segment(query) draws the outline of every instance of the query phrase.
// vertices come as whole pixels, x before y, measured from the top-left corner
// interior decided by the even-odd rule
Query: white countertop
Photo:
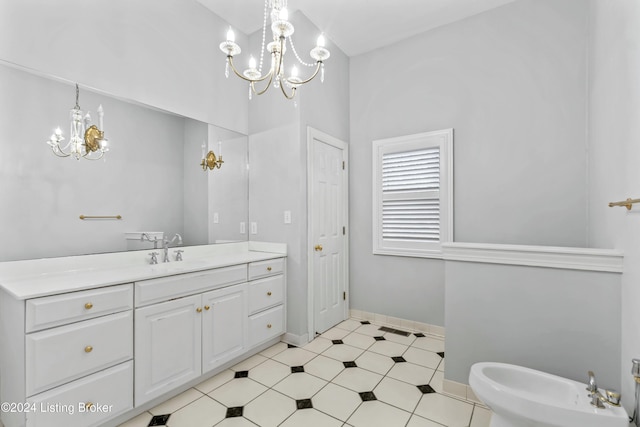
[[[161,262],[162,256],[158,255],[159,263],[155,265],[149,264],[149,250],[43,259],[5,262],[0,263],[0,288],[15,298],[20,300],[137,281],[260,261],[286,256],[286,244],[254,242],[239,242],[226,244],[183,247],[183,261]],[[171,247],[170,254],[177,248]]]

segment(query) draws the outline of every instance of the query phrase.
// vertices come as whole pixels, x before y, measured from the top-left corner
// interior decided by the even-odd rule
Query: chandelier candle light
[[[99,118],[99,127],[91,124],[91,117],[88,111],[83,118],[83,113],[79,105],[79,87],[76,83],[76,104],[70,112],[70,134],[69,141],[66,145],[62,146],[62,141],[64,141],[60,127],[56,128],[47,143],[51,148],[54,154],[60,157],[67,157],[72,156],[77,160],[84,158],[90,160],[97,160],[102,158],[107,151],[109,151],[108,142],[104,135],[104,112],[101,104],[97,110]]]
[[[237,70],[233,61],[233,57],[241,52],[240,46],[235,43],[235,36],[231,27],[227,33],[226,40],[220,44],[220,48],[227,56],[225,75],[228,79],[229,73],[229,67],[239,77],[249,82],[249,100],[253,94],[261,95],[267,91],[271,85],[280,89],[287,99],[293,99],[298,87],[311,81],[320,72],[322,81],[324,81],[324,61],[330,57],[330,53],[325,47],[325,40],[322,34],[318,37],[316,45],[309,54],[317,63],[309,64],[302,61],[295,49],[291,36],[294,31],[293,25],[288,21],[287,0],[265,0],[263,24],[262,43],[259,68],[252,56],[249,61],[249,68],[242,73]],[[286,51],[287,40],[296,58],[301,65],[309,67],[315,67],[313,74],[308,78],[303,80],[299,77],[297,68],[293,65],[290,76],[286,77],[284,70],[284,55]],[[274,40],[266,46],[266,50],[271,54],[271,66],[269,71],[266,75],[262,76],[262,68],[265,49],[266,35],[267,13],[270,8],[271,28]],[[266,85],[262,90],[257,90],[255,84],[266,81]],[[289,94],[285,86],[291,89]]]

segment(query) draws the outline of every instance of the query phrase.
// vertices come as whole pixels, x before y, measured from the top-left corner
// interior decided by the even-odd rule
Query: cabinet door
[[[135,310],[135,405],[138,406],[168,391],[201,375],[201,323],[202,319],[201,296],[196,295],[153,305]]]
[[[246,283],[216,290],[203,294],[203,333],[202,337],[203,353],[203,373],[208,371],[245,352],[247,345],[248,299],[247,294],[248,288]]]

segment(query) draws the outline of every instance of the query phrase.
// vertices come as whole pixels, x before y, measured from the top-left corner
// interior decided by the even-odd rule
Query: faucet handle
[[[175,250],[174,252],[175,256],[175,260],[177,261],[181,261],[183,260],[182,253],[185,251],[183,250]]]
[[[150,263],[151,264],[157,264],[158,262],[157,255],[159,254],[156,252],[152,252],[148,254],[151,256]]]
[[[596,382],[595,375],[593,371],[588,371],[589,380],[588,383],[586,390],[592,393],[597,393],[598,389]]]

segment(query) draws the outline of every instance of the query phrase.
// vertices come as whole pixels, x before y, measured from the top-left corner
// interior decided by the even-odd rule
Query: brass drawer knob
[[[210,306],[206,305],[205,304],[205,308],[204,306],[205,310],[210,310]]]
[[[270,324],[267,324],[267,328],[270,328],[268,329],[272,328],[272,324],[268,323]]]
[[[268,268],[267,266],[267,271],[271,271],[272,269],[273,268],[269,266]]]
[[[87,302],[84,306],[86,310],[88,310],[92,308],[93,308],[93,304],[91,302]]]
[[[269,290],[267,293],[267,296],[271,296],[272,294],[271,290],[270,292]]]
[[[87,402],[85,405],[85,409],[88,410],[89,410],[95,405],[91,402]]]
[[[203,312],[202,311],[202,309],[203,308],[200,307],[196,308],[196,311],[199,313]]]
[[[92,352],[93,348],[93,347],[89,345],[90,346],[86,346],[84,350],[87,354],[88,353]]]

